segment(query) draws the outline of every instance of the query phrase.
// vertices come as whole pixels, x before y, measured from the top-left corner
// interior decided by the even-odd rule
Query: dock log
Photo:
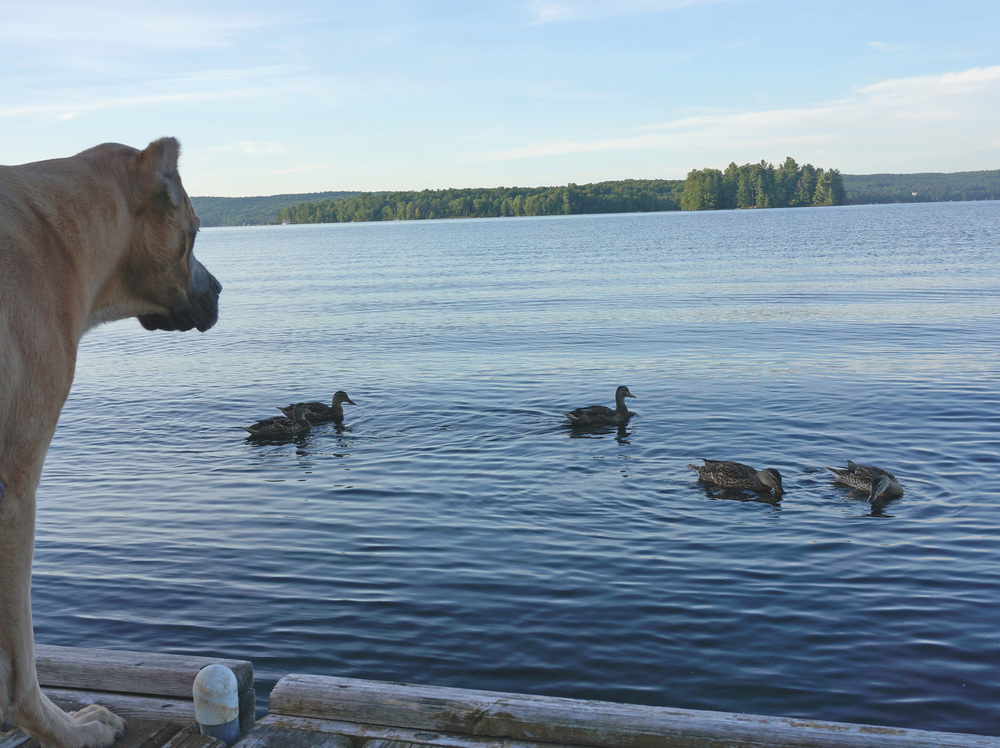
[[[63,709],[76,710],[95,702],[108,707],[126,719],[165,720],[180,723],[194,723],[192,688],[195,677],[201,669],[211,664],[222,664],[232,670],[238,682],[241,732],[246,733],[252,727],[255,716],[255,695],[252,663],[244,660],[103,649],[91,649],[35,644],[37,678],[44,692]]]
[[[353,679],[293,674],[279,680],[270,695],[270,713],[264,722],[289,728],[298,723],[304,729],[441,746],[526,745],[541,743],[594,748],[662,748],[679,745],[688,748],[746,746],[756,748],[834,748],[999,748],[1000,737],[937,732],[803,719],[681,709]]]

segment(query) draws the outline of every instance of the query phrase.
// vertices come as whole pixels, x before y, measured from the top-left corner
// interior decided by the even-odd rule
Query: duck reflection
[[[723,488],[702,483],[700,485],[707,498],[715,500],[719,499],[750,503],[758,503],[770,505],[777,509],[781,509],[781,502],[783,495],[770,493],[757,493],[741,489]]]

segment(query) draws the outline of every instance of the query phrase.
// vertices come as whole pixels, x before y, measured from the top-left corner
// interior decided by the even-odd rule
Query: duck
[[[291,418],[277,417],[261,420],[250,426],[242,428],[250,433],[250,438],[279,438],[299,435],[309,431],[312,425],[307,417],[308,409],[305,403],[300,403],[293,406]]]
[[[339,423],[343,421],[344,415],[342,404],[345,403],[355,405],[345,391],[336,391],[330,405],[317,401],[313,401],[304,403],[308,411],[307,418],[313,422],[333,421]],[[288,417],[292,417],[292,413],[295,405],[277,408]]]
[[[779,496],[785,493],[780,473],[775,468],[765,468],[759,471],[754,467],[734,461],[721,461],[704,459],[702,466],[690,464],[687,467],[697,474],[700,481],[716,485],[723,488],[730,489],[748,490],[756,492],[764,492],[772,490]]]
[[[846,468],[825,468],[835,475],[835,482],[843,484],[855,489],[868,493],[868,502],[873,504],[877,502],[884,502],[897,498],[903,494],[903,488],[894,475],[888,471],[874,466],[860,465],[848,460]]]
[[[617,387],[615,395],[616,406],[614,409],[601,405],[594,405],[565,412],[572,426],[617,425],[625,425],[633,414],[629,411],[624,403],[625,398],[637,398],[632,394],[627,386],[622,385]]]

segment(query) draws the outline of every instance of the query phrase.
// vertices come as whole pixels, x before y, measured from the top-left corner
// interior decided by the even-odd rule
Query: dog
[[[0,723],[13,723],[44,745],[60,748],[92,748],[110,746],[123,735],[125,722],[104,707],[92,705],[71,715],[60,710],[40,691],[35,668],[30,598],[30,576],[34,542],[35,498],[44,458],[73,379],[79,341],[87,330],[101,323],[135,316],[147,330],[209,330],[217,321],[221,285],[191,253],[200,223],[176,170],[181,146],[175,138],[161,138],[141,151],[121,144],[103,144],[69,157],[0,168]]]

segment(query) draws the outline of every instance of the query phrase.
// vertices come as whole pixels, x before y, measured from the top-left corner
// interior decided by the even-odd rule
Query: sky
[[[164,134],[182,142],[181,174],[190,195],[239,196],[346,190],[366,191],[579,184],[620,179],[683,179],[690,170],[767,160],[777,165],[787,157],[847,174],[971,171],[1000,168],[1000,3],[995,0],[514,0],[386,0],[306,2],[299,0],[208,0],[63,2],[0,0],[0,163],[13,164],[71,155],[103,141],[142,147]]]

